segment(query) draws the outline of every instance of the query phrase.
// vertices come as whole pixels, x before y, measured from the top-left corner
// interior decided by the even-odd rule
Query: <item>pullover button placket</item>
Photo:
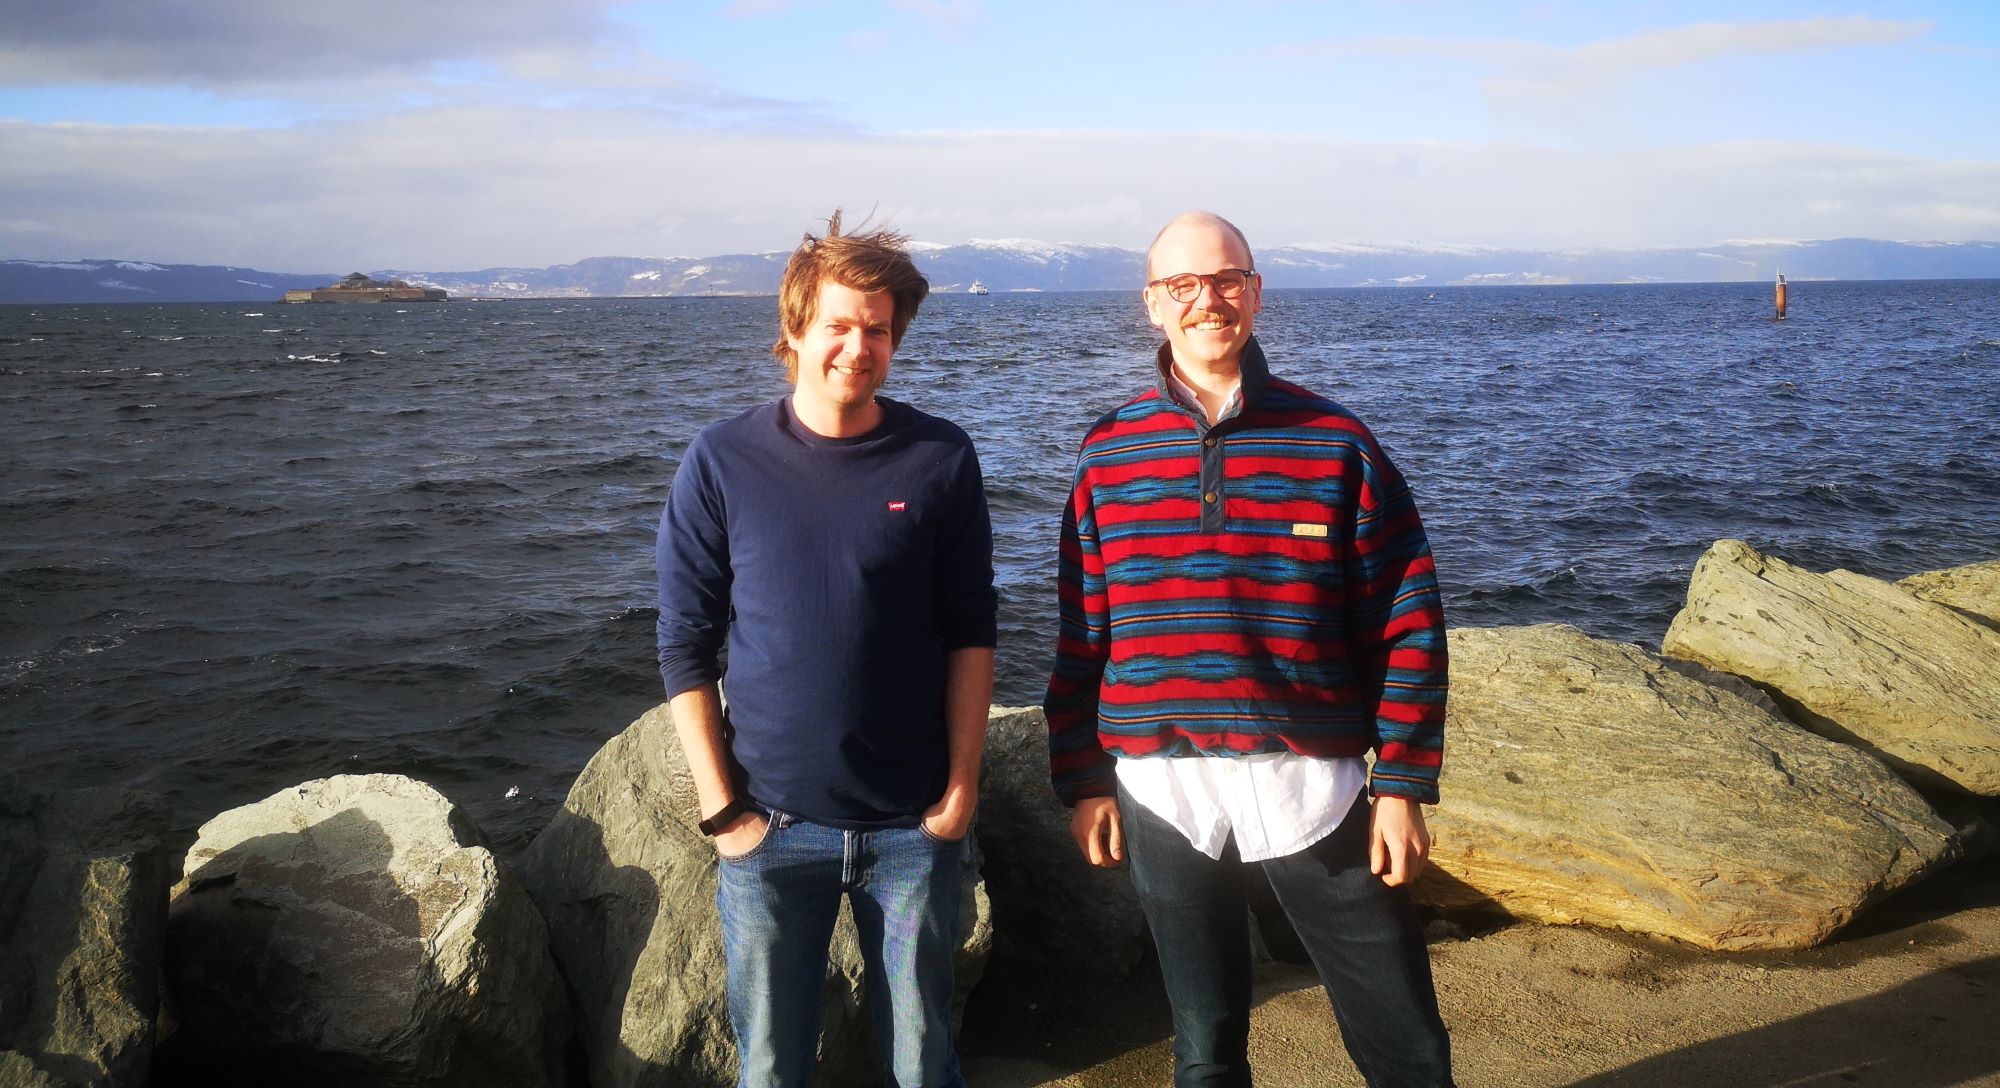
[[[1199,449],[1200,479],[1202,491],[1201,530],[1206,533],[1217,533],[1226,530],[1226,505],[1223,501],[1226,491],[1225,482],[1226,474],[1225,453],[1226,445],[1219,436],[1210,431],[1203,436]]]

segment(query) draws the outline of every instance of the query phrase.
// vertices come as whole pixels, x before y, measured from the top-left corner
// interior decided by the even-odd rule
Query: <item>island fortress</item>
[[[288,303],[373,303],[388,301],[446,301],[448,293],[440,288],[415,287],[400,278],[385,282],[377,281],[362,273],[354,272],[333,285],[309,290],[287,290],[284,301]]]

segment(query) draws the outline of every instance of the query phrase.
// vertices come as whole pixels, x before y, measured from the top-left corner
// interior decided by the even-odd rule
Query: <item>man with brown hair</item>
[[[658,536],[659,665],[702,808],[701,828],[716,838],[730,1009],[745,1088],[806,1088],[813,1070],[829,941],[842,897],[848,898],[866,966],[866,988],[889,1084],[904,1088],[962,1086],[948,1024],[964,846],[976,803],[996,636],[990,526],[977,457],[960,428],[879,394],[896,348],[929,288],[896,233],[841,234],[837,211],[824,237],[808,236],[789,261],[781,287],[778,356],[794,389],[790,396],[703,429],[681,459]],[[719,690],[725,641],[730,703],[724,710]]]

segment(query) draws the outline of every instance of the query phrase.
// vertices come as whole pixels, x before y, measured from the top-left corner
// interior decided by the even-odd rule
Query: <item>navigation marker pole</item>
[[[1787,287],[1785,278],[1782,273],[1778,273],[1775,290],[1776,308],[1776,319],[1781,320],[1786,318],[1787,298]]]

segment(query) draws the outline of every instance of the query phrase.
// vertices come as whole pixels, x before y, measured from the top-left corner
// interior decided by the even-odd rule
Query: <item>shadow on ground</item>
[[[1803,1015],[1698,1043],[1571,1083],[1570,1088],[1674,1088],[1694,1084],[1723,1084],[1757,1088],[1804,1088],[1810,1086],[1872,1085],[1923,1088],[1990,1082],[2000,1069],[2000,957],[1989,957],[1939,970],[1871,996],[1818,1009]]]

